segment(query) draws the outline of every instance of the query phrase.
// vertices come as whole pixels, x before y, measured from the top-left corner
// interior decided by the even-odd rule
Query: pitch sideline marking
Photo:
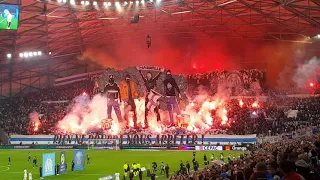
[[[5,172],[11,169],[10,168],[9,166],[0,166],[0,169],[2,168],[5,167],[7,169],[1,170],[0,170],[0,174],[2,172]]]

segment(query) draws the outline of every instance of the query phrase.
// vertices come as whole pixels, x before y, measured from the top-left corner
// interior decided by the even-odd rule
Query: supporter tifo
[[[227,97],[226,107],[224,107],[227,112],[225,115],[228,119],[228,124],[224,126],[221,125],[221,117],[213,120],[209,129],[199,130],[198,132],[215,134],[219,133],[236,134],[247,134],[270,135],[286,133],[290,133],[302,128],[314,126],[318,124],[319,111],[316,107],[320,104],[319,97],[299,96],[285,97],[268,97],[267,101],[263,98],[252,97],[242,98]],[[48,134],[56,131],[56,123],[65,117],[68,111],[69,100],[85,92],[93,95],[95,77],[91,79],[76,82],[62,86],[53,87],[37,93],[31,93],[21,97],[11,99],[2,103],[1,115],[1,127],[7,132],[21,134]],[[215,81],[207,81],[213,77],[217,77],[217,81],[222,79],[229,80],[236,79],[231,82],[239,82],[239,77],[243,87],[258,82],[263,87],[264,72],[256,70],[251,71],[227,72],[217,72],[200,75],[191,75],[187,77],[187,85],[191,87],[193,81],[196,87],[200,84],[211,88]],[[34,124],[28,125],[29,114],[34,111],[39,112],[41,125],[39,129],[35,129]],[[195,96],[189,98],[189,105],[197,106],[197,103],[192,101]],[[229,86],[240,86],[237,84],[229,84]],[[57,103],[45,103],[52,100]],[[134,77],[139,81],[139,75]],[[187,89],[185,86],[182,90]],[[109,72],[104,75],[107,76]]]

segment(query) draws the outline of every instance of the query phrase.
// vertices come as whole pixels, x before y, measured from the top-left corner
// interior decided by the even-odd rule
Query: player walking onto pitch
[[[28,156],[28,162],[31,162],[31,155],[29,151]]]
[[[224,154],[222,153],[220,153],[220,160],[223,161],[224,161]]]
[[[211,161],[215,160],[214,159],[214,153],[212,153],[211,157]]]
[[[10,10],[5,9],[4,12],[5,16],[6,14],[7,20],[7,29],[10,29],[11,24],[13,16],[9,11]]]
[[[30,171],[29,176],[29,180],[32,180],[32,173]]]
[[[204,160],[204,165],[208,165],[207,157],[205,153],[203,158]]]
[[[37,166],[37,160],[36,155],[33,160],[33,168]]]
[[[161,164],[161,169],[160,174],[164,173],[165,171],[165,166],[163,161]]]
[[[39,169],[40,179],[43,179],[42,170],[42,164]]]
[[[231,154],[229,152],[228,157],[228,161],[231,161]]]
[[[11,156],[9,156],[8,159],[8,164],[10,167],[11,163]]]
[[[90,164],[90,157],[87,153],[87,164]]]
[[[120,173],[116,172],[115,175],[115,180],[120,180]]]
[[[22,180],[27,180],[27,169],[25,167],[24,172],[24,179]]]

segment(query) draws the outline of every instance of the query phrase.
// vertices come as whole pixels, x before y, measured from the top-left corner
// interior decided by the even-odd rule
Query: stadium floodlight
[[[50,55],[53,53],[49,52],[49,56]]]
[[[27,52],[25,52],[24,55],[24,57],[29,57]]]
[[[119,4],[121,3],[117,2],[115,3],[116,7],[119,7],[121,5]]]
[[[95,0],[93,3],[94,6],[97,6],[98,4]]]
[[[84,5],[86,3],[83,1],[81,1],[81,5]]]
[[[8,55],[7,53],[7,58],[11,58],[12,56],[13,55],[9,53]]]
[[[136,1],[136,4],[139,4],[139,1]]]
[[[124,5],[125,7],[128,3],[126,0],[124,3]]]
[[[111,2],[108,2],[108,6],[111,6],[112,5]]]
[[[34,55],[32,54],[34,53],[30,52],[27,54],[31,57]]]
[[[143,0],[141,0],[141,4],[144,4],[146,2]]]
[[[33,52],[33,55],[36,56],[37,56],[37,52]]]
[[[88,1],[85,2],[86,5],[90,5],[90,2]]]
[[[104,2],[103,5],[106,6],[109,4],[106,2]]]
[[[61,3],[63,1],[61,0],[57,0],[58,3]]]
[[[24,54],[23,53],[19,53],[19,57],[22,58],[23,58]]]
[[[62,3],[67,3],[67,0],[61,0],[64,2]]]
[[[153,2],[153,0],[150,0],[150,2]]]
[[[74,0],[70,0],[70,4],[73,5],[75,5],[75,1]]]
[[[320,39],[320,34],[318,34],[317,37],[318,38]]]
[[[156,0],[158,4],[159,2],[160,4],[161,0]]]
[[[40,51],[38,51],[38,56],[42,55],[42,52]]]

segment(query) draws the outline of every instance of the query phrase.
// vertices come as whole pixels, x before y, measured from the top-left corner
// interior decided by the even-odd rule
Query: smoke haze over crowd
[[[254,69],[265,69],[267,72],[267,81],[269,86],[273,87],[284,84],[278,80],[287,82],[292,80],[297,62],[308,60],[305,53],[301,53],[298,57],[296,51],[305,52],[306,44],[299,44],[264,41],[256,41],[245,39],[226,39],[206,37],[199,38],[197,37],[181,38],[171,35],[162,35],[152,36],[152,46],[148,49],[146,43],[145,37],[135,37],[117,40],[109,43],[105,46],[98,47],[94,46],[87,48],[83,55],[78,59],[83,60],[87,60],[94,63],[99,67],[122,69],[132,66],[143,65],[158,66],[170,69],[176,74],[180,73],[184,74],[188,73],[201,73],[216,70],[220,71],[225,70]],[[283,75],[283,71],[288,71],[289,68],[291,73],[290,75]]]

